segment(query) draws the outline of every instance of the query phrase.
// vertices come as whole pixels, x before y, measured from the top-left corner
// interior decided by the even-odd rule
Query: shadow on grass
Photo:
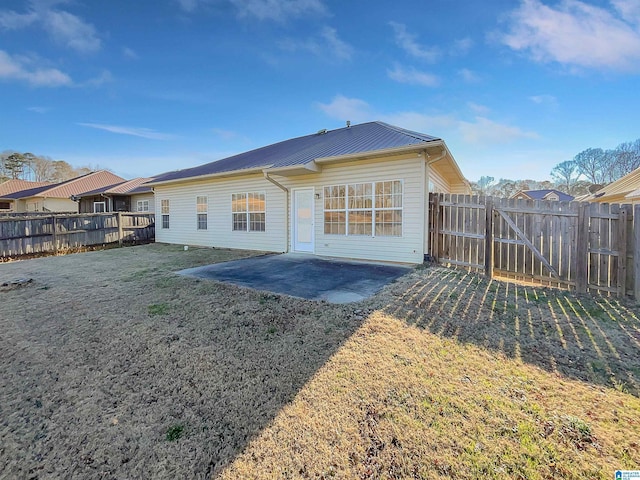
[[[480,276],[453,269],[434,268],[422,271],[417,281],[415,275],[411,277],[411,284],[402,284],[402,291],[396,291],[397,299],[385,307],[386,312],[433,333],[451,338],[464,343],[472,343],[568,377],[616,388],[640,397],[640,308],[635,304],[610,297],[585,295],[578,296],[570,292],[535,286],[526,286],[494,280],[489,281]]]

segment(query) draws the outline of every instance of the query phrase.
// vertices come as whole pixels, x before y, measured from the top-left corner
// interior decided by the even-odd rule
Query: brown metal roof
[[[12,179],[7,181],[0,184],[0,197],[11,194],[16,192],[45,186],[52,185],[50,182],[40,182],[28,181],[20,179]]]
[[[121,182],[111,185],[106,185],[100,188],[82,193],[76,196],[81,197],[86,197],[103,194],[120,195],[135,193],[143,193],[152,192],[151,187],[143,186],[141,185],[151,180],[151,178],[139,177],[128,181]]]
[[[35,197],[46,198],[69,198],[73,195],[77,196],[85,192],[120,183],[126,180],[106,170],[100,170],[56,184],[49,186],[33,188],[16,192],[4,196],[15,199]]]

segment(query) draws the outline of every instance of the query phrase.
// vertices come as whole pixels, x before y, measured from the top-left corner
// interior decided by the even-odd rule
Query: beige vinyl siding
[[[324,165],[321,173],[296,177],[273,177],[288,188],[314,187],[314,211],[315,255],[368,260],[375,260],[408,263],[423,263],[423,243],[424,219],[422,214],[424,198],[423,193],[423,158],[415,156],[394,157],[379,161],[362,161],[339,165]],[[333,235],[324,233],[323,187],[331,185],[386,181],[399,180],[403,182],[403,233],[401,237],[352,235]],[[290,216],[293,222],[293,211]]]
[[[155,212],[159,212],[162,199],[168,199],[170,206],[170,229],[161,229],[161,213],[157,216],[156,241],[167,243],[280,252],[286,251],[286,237],[285,213],[286,197],[285,192],[266,180],[260,175],[254,175],[234,178],[208,180],[171,185],[160,185],[155,187]],[[266,196],[266,230],[262,232],[254,232],[232,231],[231,197],[232,193],[264,192]],[[204,230],[197,230],[196,196],[208,196],[208,228]]]
[[[149,203],[149,212],[144,213],[154,213],[155,209],[154,194],[152,193],[147,193],[143,194],[136,194],[131,196],[131,211],[137,211],[137,202],[147,200]]]
[[[78,212],[78,204],[70,199],[58,198],[28,197],[29,198],[18,200],[18,212],[28,212],[32,211],[43,212],[49,211],[54,212]]]
[[[450,185],[437,171],[432,168],[429,172],[429,180],[432,185],[432,189],[430,191],[437,193],[450,193]]]

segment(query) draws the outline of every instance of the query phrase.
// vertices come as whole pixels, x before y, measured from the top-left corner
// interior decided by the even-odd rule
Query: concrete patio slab
[[[221,281],[252,288],[314,300],[323,300],[333,303],[347,303],[359,301],[372,296],[390,282],[411,271],[411,267],[321,258],[312,255],[294,254],[271,254],[182,270],[178,274]]]

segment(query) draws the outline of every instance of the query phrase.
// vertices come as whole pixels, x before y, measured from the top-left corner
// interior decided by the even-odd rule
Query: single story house
[[[512,195],[510,198],[518,199],[537,200],[562,201],[570,201],[574,200],[574,196],[565,193],[555,189],[542,189],[538,190],[521,190]]]
[[[79,203],[79,213],[94,213],[120,211],[143,212],[154,212],[155,208],[153,191],[150,186],[142,185],[152,179],[140,177],[134,179],[117,183],[113,185],[106,186],[90,191],[75,196]]]
[[[593,193],[586,196],[583,200],[585,201],[599,203],[636,204],[640,203],[640,167],[615,181],[605,186]]]
[[[369,122],[290,139],[203,165],[160,175],[146,185],[153,186],[156,203],[156,242],[280,252],[302,252],[324,256],[421,264],[428,249],[428,192],[433,191],[466,194],[472,190],[442,139],[379,122]]]
[[[11,179],[4,182],[0,183],[0,212],[10,212],[15,211],[14,206],[15,201],[13,199],[3,198],[20,191],[50,185],[50,182],[37,182],[18,179]]]
[[[26,212],[78,212],[78,205],[72,198],[87,191],[124,181],[124,179],[106,170],[101,170],[83,175],[63,182],[17,191],[0,198],[0,202],[10,200],[14,202],[14,211],[19,213]]]

